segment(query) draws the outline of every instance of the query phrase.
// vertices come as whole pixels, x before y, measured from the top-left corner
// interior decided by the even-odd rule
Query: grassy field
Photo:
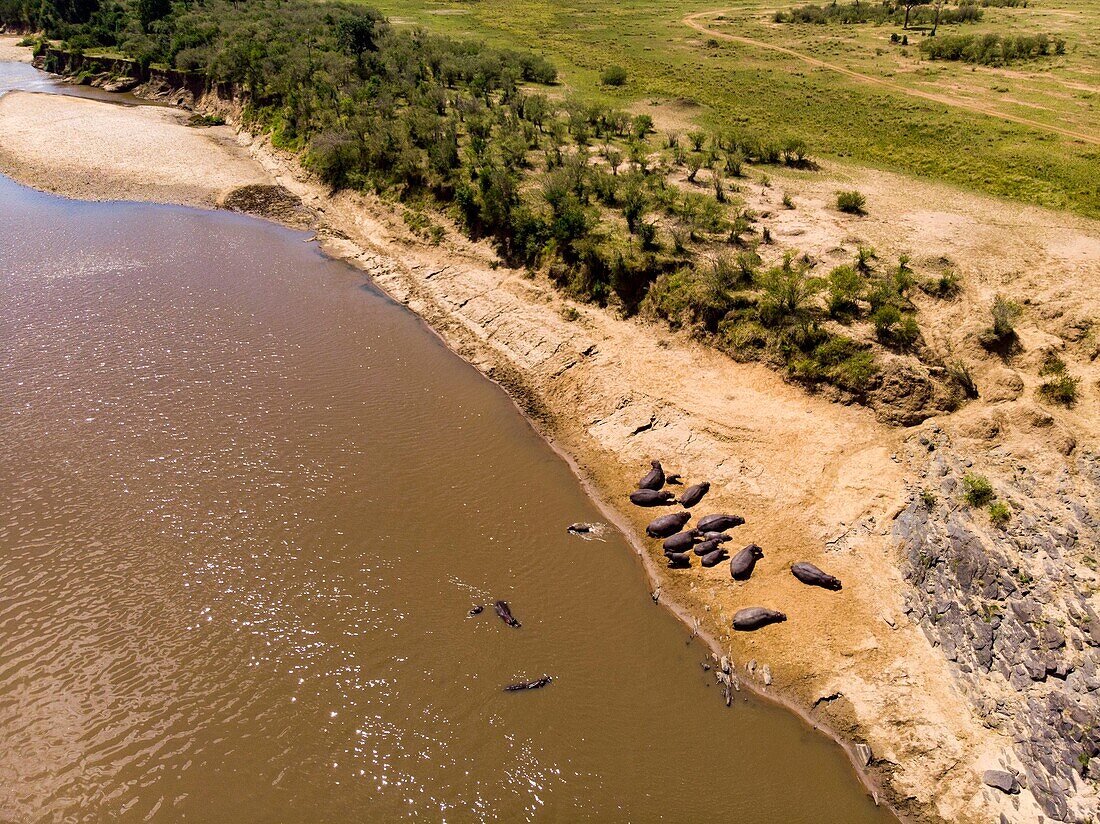
[[[476,0],[370,0],[397,25],[421,25],[430,30],[538,51],[558,65],[569,92],[626,106],[658,104],[711,126],[736,126],[781,139],[788,136],[805,138],[814,154],[925,177],[1008,198],[1100,217],[1100,146],[961,108],[919,99],[749,44],[710,37],[686,26],[683,19],[693,12],[716,11],[705,23],[718,31],[782,45],[834,64],[912,88],[925,89],[1100,138],[1100,0],[1040,0],[1026,8],[986,8],[981,22],[941,28],[941,32],[1046,32],[1066,38],[1067,53],[998,69],[919,59],[918,34],[911,32],[909,49],[889,43],[893,25],[828,26],[777,24],[771,20],[778,5],[750,2],[732,9],[676,0],[630,0],[612,5],[603,0]],[[600,75],[611,64],[626,68],[628,82],[618,89],[601,86]]]

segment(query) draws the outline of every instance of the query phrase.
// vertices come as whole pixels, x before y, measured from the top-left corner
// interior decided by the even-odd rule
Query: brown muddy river
[[[784,711],[741,694],[729,710],[686,629],[650,600],[640,565],[621,536],[589,541],[566,534],[569,522],[602,520],[564,463],[539,439],[501,391],[445,349],[420,321],[373,289],[361,274],[323,257],[305,235],[239,216],[148,205],[79,203],[35,193],[0,176],[0,820],[13,822],[130,820],[225,822],[482,821],[634,821],[879,822],[893,820],[866,797],[841,750]],[[539,692],[504,693],[502,685],[547,674],[555,680]],[[495,598],[508,599],[523,627],[510,629],[491,612]]]

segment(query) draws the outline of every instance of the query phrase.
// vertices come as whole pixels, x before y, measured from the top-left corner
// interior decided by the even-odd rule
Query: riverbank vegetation
[[[737,359],[767,362],[802,385],[831,388],[839,399],[869,402],[884,381],[883,366],[908,365],[892,390],[894,403],[911,391],[940,398],[937,408],[947,408],[969,395],[923,341],[911,292],[920,281],[906,257],[889,266],[864,246],[851,263],[824,271],[799,251],[776,249],[763,219],[747,207],[740,191],[751,176],[767,183],[759,169],[773,165],[811,174],[816,167],[805,141],[745,124],[723,129],[657,130],[650,115],[560,94],[555,67],[537,55],[393,26],[378,13],[359,5],[257,1],[247,5],[211,0],[201,5],[177,4],[154,12],[106,4],[84,16],[61,7],[35,21],[68,50],[88,55],[79,70],[94,72],[98,54],[124,55],[142,66],[160,66],[203,76],[211,87],[233,90],[246,126],[269,134],[275,146],[300,154],[303,164],[334,189],[363,190],[401,204],[409,228],[439,243],[442,229],[424,215],[444,211],[472,237],[491,239],[506,262],[542,273],[573,298],[649,317],[690,332]],[[862,215],[866,198],[853,191],[838,193],[838,209]]]

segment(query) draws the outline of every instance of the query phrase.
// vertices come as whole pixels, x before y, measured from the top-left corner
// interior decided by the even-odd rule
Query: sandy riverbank
[[[125,108],[69,98],[11,93],[0,101],[0,171],[38,188],[87,199],[122,198],[214,206],[236,187],[276,182],[300,197],[318,215],[319,233],[328,251],[351,260],[422,317],[460,354],[502,385],[574,464],[636,540],[654,513],[620,505],[653,456],[691,480],[708,478],[714,487],[700,511],[735,511],[749,520],[736,534],[736,547],[755,540],[767,553],[750,583],[731,584],[725,565],[670,575],[654,564],[660,548],[639,543],[665,597],[677,602],[731,656],[743,681],[755,680],[766,663],[774,679],[769,691],[846,741],[869,744],[875,758],[869,771],[889,799],[915,818],[990,822],[1002,811],[1017,820],[1010,802],[980,787],[980,770],[1015,761],[1010,736],[979,723],[947,660],[904,615],[906,589],[890,537],[892,520],[914,493],[901,451],[907,433],[881,424],[866,409],[841,407],[791,386],[763,366],[739,364],[680,335],[564,300],[545,282],[496,265],[492,251],[451,232],[442,247],[417,242],[392,207],[349,192],[331,196],[301,173],[294,161],[226,128],[191,130],[171,111]],[[1040,210],[1007,210],[1004,204],[869,172],[857,181],[873,199],[892,203],[858,229],[884,252],[896,248],[897,226],[911,225],[957,259],[973,245],[1005,262],[1014,254],[1021,269],[1061,252],[1073,267],[1077,255],[1091,261],[1090,230],[1072,219],[1037,236],[1054,218]],[[783,218],[780,241],[815,251],[851,243],[852,225],[809,206],[835,188],[836,178],[806,181],[800,214]],[[759,634],[730,636],[728,619],[737,608],[755,604],[780,608],[791,620]],[[812,560],[845,580],[842,594],[805,589],[789,575],[788,566],[793,560]],[[997,284],[974,279],[975,301]],[[765,203],[782,189],[749,194]],[[964,422],[982,413],[977,407],[959,417]],[[753,676],[745,668],[751,659],[761,665]],[[1020,810],[1034,809],[1026,790]]]

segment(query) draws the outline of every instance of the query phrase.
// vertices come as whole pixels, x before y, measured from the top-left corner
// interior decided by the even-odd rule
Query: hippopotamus
[[[662,491],[664,492],[648,489],[638,489],[631,493],[629,497],[632,503],[639,506],[656,506],[671,505],[673,497],[672,492]]]
[[[652,469],[638,482],[638,489],[660,490],[665,485],[665,475],[662,467],[659,461],[653,460],[651,463]]]
[[[686,530],[688,531],[679,532],[665,539],[661,547],[666,551],[679,552],[689,549],[693,546],[698,535],[697,530]]]
[[[707,532],[712,531],[719,532],[742,525],[746,522],[743,517],[737,515],[717,514],[712,514],[705,517],[698,522],[698,528],[703,532]]]
[[[690,508],[698,504],[709,490],[710,486],[709,482],[705,481],[689,487],[684,490],[679,497],[678,502],[686,508]]]
[[[704,541],[696,545],[693,550],[697,556],[702,556],[708,554],[718,548],[721,542],[716,540],[711,540],[707,541]]]
[[[701,565],[705,568],[709,568],[715,566],[728,556],[725,549],[720,547],[702,556]]]
[[[665,483],[671,485],[681,485],[682,483],[681,475],[677,473],[670,473],[665,475]]]
[[[750,607],[738,611],[733,617],[732,625],[735,630],[742,631],[751,631],[775,623],[787,621],[786,615],[781,612],[761,607]]]
[[[690,555],[686,553],[666,553],[666,557],[668,558],[668,568],[677,569],[691,567]]]
[[[517,691],[537,689],[541,688],[551,683],[552,678],[547,675],[538,679],[530,681],[518,682],[504,687],[503,691]]]
[[[483,605],[474,605],[468,612],[468,616],[472,617],[480,614],[484,609]]]
[[[677,512],[659,517],[652,521],[646,528],[646,534],[654,538],[666,538],[680,531],[690,518],[690,513],[686,512]]]
[[[521,626],[520,622],[514,617],[507,602],[502,600],[497,600],[494,605],[496,613],[504,622],[510,626],[517,628]]]
[[[711,531],[712,532],[707,532],[702,535],[702,540],[716,540],[722,543],[732,540],[732,538],[729,534]]]
[[[805,562],[798,562],[791,565],[791,572],[797,579],[806,584],[836,591],[842,588],[841,580],[823,571],[811,563]]]
[[[737,580],[747,580],[751,575],[754,569],[756,561],[764,556],[761,548],[755,544],[749,544],[732,557],[730,564],[731,577]]]

